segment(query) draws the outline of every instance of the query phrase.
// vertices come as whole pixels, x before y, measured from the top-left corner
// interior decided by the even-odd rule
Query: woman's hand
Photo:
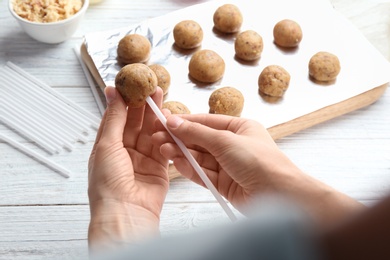
[[[158,233],[159,221],[163,203],[168,190],[169,183],[168,174],[168,161],[160,153],[158,148],[151,143],[151,137],[155,130],[156,117],[148,105],[141,108],[130,108],[126,109],[126,105],[120,95],[115,88],[107,87],[105,91],[108,106],[101,123],[89,161],[88,190],[91,214],[91,220],[89,230],[89,243],[93,247],[109,246],[118,242],[134,241],[150,234]],[[161,107],[163,94],[159,88],[152,97],[158,106]]]
[[[257,122],[234,117],[209,114],[211,115],[188,115],[182,117],[174,116],[168,116],[167,123],[169,128],[191,151],[219,192],[237,208],[241,208],[247,204],[258,194],[265,191],[275,191],[278,187],[280,179],[287,178],[287,172],[296,172],[300,170],[282,154],[266,130]],[[155,144],[161,146],[160,151],[167,158],[173,160],[175,166],[184,176],[201,185],[205,186],[199,177],[179,149],[173,142],[168,133],[162,129],[152,137]]]
[[[203,169],[219,192],[245,215],[247,207],[260,195],[269,193],[288,197],[302,204],[321,221],[331,221],[341,216],[346,212],[362,206],[352,199],[304,173],[290,160],[280,150],[265,128],[259,123],[255,121],[241,118],[221,115],[206,114],[202,115],[194,115],[168,116],[167,125],[170,131],[181,140],[190,150],[194,157]],[[175,166],[184,176],[201,185],[205,186],[199,177],[168,133],[161,125],[159,131],[153,137],[153,143],[160,146],[161,153],[168,159],[173,160]]]

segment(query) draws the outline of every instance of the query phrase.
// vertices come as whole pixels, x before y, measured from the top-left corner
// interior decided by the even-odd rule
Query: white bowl
[[[25,32],[31,37],[36,40],[45,43],[54,44],[62,42],[70,38],[74,34],[78,27],[81,21],[84,16],[89,5],[89,0],[83,0],[83,5],[79,11],[75,14],[67,19],[56,22],[47,23],[33,22],[27,20],[23,18],[16,14],[13,8],[12,0],[9,0],[8,6],[11,13]]]

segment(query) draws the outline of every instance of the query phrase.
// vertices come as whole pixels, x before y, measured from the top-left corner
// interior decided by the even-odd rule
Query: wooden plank
[[[27,259],[31,260],[58,259],[63,259],[61,260],[70,259],[88,259],[89,255],[88,252],[88,248],[87,239],[81,240],[72,240],[50,241],[9,241],[1,242],[0,247],[0,260],[20,260]],[[20,234],[24,234],[22,230],[20,230]]]
[[[34,206],[14,206],[0,207],[0,228],[1,232],[0,243],[4,242],[51,241],[85,240],[87,237],[87,232],[89,221],[89,205],[50,205],[48,206],[36,205]],[[160,229],[163,235],[175,233],[212,225],[216,223],[230,223],[229,219],[217,202],[204,202],[200,203],[165,203],[161,215],[161,224]],[[236,214],[240,215],[237,211],[233,209]],[[23,236],[19,235],[23,232]]]
[[[0,207],[0,259],[82,259],[86,259],[88,255],[87,240],[87,233],[89,221],[89,209],[88,205],[79,205],[59,206],[27,206]],[[167,203],[164,206],[161,216],[161,224],[160,228],[162,236],[177,234],[187,232],[201,228],[206,228],[218,224],[231,222],[217,203]]]

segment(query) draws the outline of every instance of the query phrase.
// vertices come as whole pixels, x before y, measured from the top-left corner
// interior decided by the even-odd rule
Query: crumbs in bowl
[[[25,19],[29,21],[34,22],[47,23],[60,21],[68,18],[72,16],[78,12],[81,8],[83,4],[82,0],[13,0],[13,8],[16,14]]]

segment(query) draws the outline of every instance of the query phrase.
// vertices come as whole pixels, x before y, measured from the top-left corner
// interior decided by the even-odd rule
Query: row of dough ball
[[[149,60],[151,52],[151,44],[147,38],[138,34],[130,34],[125,36],[119,41],[117,49],[117,61],[123,65],[134,63],[145,63]],[[186,49],[192,49],[200,46],[203,39],[203,31],[199,24],[192,20],[184,20],[175,25],[173,29],[173,36],[176,44],[179,48]],[[242,22],[242,15],[239,9],[235,5],[227,4],[220,7],[215,11],[214,18],[215,27],[222,32],[233,33],[231,32],[236,32],[240,29]]]
[[[214,28],[218,31],[227,34],[238,33],[234,45],[237,57],[246,60],[255,60],[260,58],[263,47],[263,41],[261,36],[254,30],[249,30],[239,33],[243,22],[243,16],[240,10],[236,5],[230,4],[225,4],[219,7],[218,7],[213,16]],[[203,31],[201,27],[196,21],[190,20],[184,20],[175,25],[173,32],[175,43],[178,47],[185,49],[192,49],[200,46],[203,39]],[[296,47],[302,39],[302,30],[298,23],[292,20],[285,19],[278,22],[273,29],[274,42],[281,47]]]
[[[233,87],[224,87],[214,91],[210,96],[209,101],[210,113],[230,115],[233,116],[240,116],[244,105],[244,97],[240,91]],[[263,69],[258,78],[258,86],[261,93],[273,97],[282,97],[287,89],[288,89],[291,76],[283,67],[276,65],[269,65]],[[340,63],[337,57],[333,54],[326,52],[319,52],[313,55],[309,61],[309,75],[315,80],[325,82],[334,80],[340,72]],[[209,68],[209,70],[200,70],[205,73],[212,70]],[[181,110],[185,110],[185,106],[182,104],[183,109]],[[202,74],[200,75],[203,77],[206,75]]]
[[[117,49],[118,61],[123,64],[138,63],[144,63],[149,60],[151,51],[151,44],[147,38],[137,34],[130,34],[122,38],[119,43]],[[199,24],[193,20],[183,20],[175,25],[173,29],[173,35],[176,46],[183,49],[193,49],[199,47],[203,40],[203,30]],[[243,16],[238,7],[232,4],[225,4],[217,8],[213,16],[214,28],[223,33],[236,33],[240,30],[243,20]],[[252,30],[248,30],[238,34],[234,44],[236,56],[244,60],[254,60],[260,58],[263,47],[263,41],[261,36],[256,32]],[[298,45],[302,38],[302,31],[299,25],[294,21],[285,19],[277,23],[274,28],[274,35],[275,43],[284,47],[293,47]]]
[[[240,116],[243,110],[244,104],[244,97],[240,91],[233,87],[222,87],[212,92],[209,99],[209,113],[230,115],[231,116]],[[258,84],[260,92],[272,97],[279,97],[283,96],[289,85],[290,79],[290,75],[283,67],[276,65],[269,65],[263,69],[258,78]],[[336,78],[340,70],[340,64],[337,56],[327,52],[319,52],[312,56],[309,62],[309,75],[319,81],[330,81]]]
[[[291,76],[286,69],[281,66],[277,65],[269,65],[263,69],[259,76],[258,81],[258,86],[260,91],[265,94],[269,96],[276,97],[282,97],[289,86]],[[340,62],[337,56],[331,53],[323,51],[320,51],[313,55],[310,59],[308,63],[308,67],[309,75],[314,81],[323,82],[329,82],[334,81],[337,77],[341,69]]]
[[[200,50],[195,53],[190,60],[189,65],[189,74],[198,81],[209,83],[214,82],[222,78],[225,70],[225,63],[222,57],[212,50]],[[335,80],[341,70],[340,62],[337,56],[331,53],[323,51],[320,51],[313,55],[308,62],[309,75],[313,80],[321,82],[329,82]],[[281,97],[288,88],[291,76],[284,68],[278,65],[269,65],[263,69],[258,78],[258,87],[261,92],[267,95]]]
[[[252,61],[260,58],[264,47],[263,40],[260,34],[253,30],[248,30],[238,33],[235,39],[234,46],[235,53],[237,58],[247,61]],[[201,46],[203,39],[203,31],[200,25],[196,21],[190,20],[184,20],[175,25],[173,31],[173,35],[176,46],[183,49],[193,49]],[[302,31],[298,23],[288,19],[284,19],[276,24],[274,28],[274,42],[281,47],[296,47],[302,39]]]
[[[149,66],[142,63],[134,63],[123,66],[115,78],[115,85],[125,102],[129,107],[136,108],[143,106],[145,103],[146,98],[155,92],[158,85],[158,78],[153,68],[157,66]],[[214,91],[210,96],[209,101],[209,113],[232,115],[233,116],[240,116],[243,109],[244,102],[244,98],[240,91],[232,87],[224,87]],[[191,113],[187,106],[178,101],[165,101],[162,107],[170,110],[174,114],[187,114]]]
[[[203,30],[197,22],[193,20],[183,20],[175,25],[173,31],[173,35],[176,46],[183,49],[192,49],[196,48],[200,46],[203,40]],[[238,7],[232,4],[224,4],[216,9],[213,16],[214,28],[223,33],[234,33],[239,31],[241,27],[243,20],[243,16],[241,12]]]
[[[212,92],[209,98],[208,104],[209,106],[209,113],[218,114],[223,114],[233,116],[240,116],[243,110],[244,104],[244,97],[240,91],[233,87],[222,87]],[[288,88],[290,80],[290,75],[283,67],[276,65],[269,65],[263,69],[258,79],[258,84],[260,92],[272,97],[281,97]],[[327,52],[318,52],[309,60],[309,70],[310,76],[319,81],[330,81],[335,79],[340,70],[340,64],[337,56]],[[190,113],[187,107],[182,103],[174,101],[162,107],[170,109],[172,113]]]
[[[156,64],[148,65],[141,63],[134,63],[123,66],[117,74],[115,78],[115,86],[118,91],[127,105],[132,108],[139,108],[146,104],[146,98],[155,92],[157,87],[162,85],[160,82],[161,80],[170,82],[170,76],[167,70],[161,65]],[[189,114],[190,110],[183,103],[176,101],[168,101],[163,103],[162,107],[170,110],[174,114]],[[168,91],[166,88],[162,90],[164,94]]]
[[[170,76],[167,70],[161,65],[155,64],[147,66],[141,63],[133,63],[123,67],[116,76],[115,81],[115,85],[129,107],[140,107],[144,105],[147,97],[156,91],[157,86],[161,86],[166,83],[170,84]],[[222,114],[234,116],[240,116],[244,105],[244,97],[240,91],[233,87],[223,87],[216,90],[210,95],[209,102],[209,113]],[[288,88],[290,80],[290,75],[283,67],[276,65],[271,65],[264,68],[258,79],[258,84],[260,92],[273,97],[281,97]],[[333,79],[336,77],[340,68],[338,60],[336,56],[332,54],[324,52],[319,52],[310,59],[309,66],[312,77],[321,76],[321,80],[326,81]],[[177,101],[165,102],[163,108],[169,109],[172,113],[181,114],[187,114],[191,112],[185,105]],[[320,70],[319,67],[326,68],[326,70]],[[166,94],[167,88],[162,91]]]
[[[210,114],[221,114],[239,117],[243,111],[244,103],[244,97],[240,91],[234,87],[226,86],[215,90],[210,94],[208,102]],[[162,107],[170,110],[172,114],[189,114],[191,113],[187,106],[181,102],[177,101],[167,101],[163,103]]]

